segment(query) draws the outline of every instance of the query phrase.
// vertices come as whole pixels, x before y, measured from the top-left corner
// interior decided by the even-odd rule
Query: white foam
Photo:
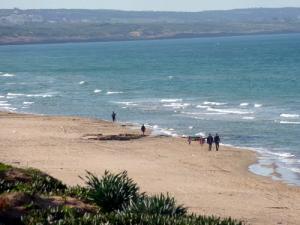
[[[95,89],[94,92],[95,93],[99,93],[103,91],[99,89]]]
[[[193,129],[193,126],[189,126],[189,129]]]
[[[19,93],[7,93],[7,96],[25,96],[25,94]]]
[[[162,106],[166,107],[170,107],[174,109],[186,108],[187,107],[191,105],[188,103],[176,103],[174,102],[169,104],[165,104]]]
[[[159,127],[158,125],[154,125],[152,128],[152,130],[151,135],[154,136],[165,136],[176,137],[178,136],[173,130],[169,129],[164,129]]]
[[[205,105],[212,105],[217,106],[226,105],[227,103],[218,102],[214,102],[206,101],[202,103]]]
[[[30,105],[34,104],[34,102],[23,102],[24,105]]]
[[[169,79],[173,79],[173,76],[168,76]]]
[[[241,114],[239,115],[247,114],[251,114],[254,112],[248,111],[242,111],[234,109],[221,109],[211,108],[207,108],[207,111],[211,111],[216,112],[230,114]]]
[[[16,108],[5,106],[3,107],[0,107],[2,110],[10,111],[14,111],[18,109]]]
[[[107,91],[106,94],[108,95],[117,94],[121,94],[124,92],[118,91],[114,91],[116,92],[112,91]]]
[[[6,106],[4,107],[10,106],[12,105],[8,103],[0,103],[0,107]]]
[[[262,104],[254,104],[255,109],[256,108],[258,108],[262,107]]]
[[[0,98],[5,98],[5,96],[1,96],[0,94]]]
[[[133,102],[123,101],[125,102],[113,102],[115,103],[124,105],[129,106],[135,106],[139,105]]]
[[[300,124],[300,122],[284,121],[279,121],[280,124],[293,124],[297,125]]]
[[[79,84],[82,85],[88,83],[85,81],[80,81]]]
[[[300,173],[300,168],[287,168],[293,172],[298,173]]]
[[[300,116],[299,114],[281,114],[280,117],[289,118],[299,118]]]
[[[200,133],[196,133],[195,136],[199,136],[204,137],[207,135],[203,132],[198,132]]]
[[[211,108],[209,106],[199,105],[197,105],[196,108],[200,108],[204,109]]]
[[[0,101],[0,104],[3,104],[9,102],[7,101]]]
[[[182,102],[182,99],[161,99],[160,102],[165,103],[169,103]]]
[[[244,117],[241,119],[248,120],[252,120],[256,118],[254,117]]]
[[[5,74],[0,74],[0,77],[14,77],[16,75],[8,73],[3,73]]]
[[[241,103],[240,106],[243,107],[249,106],[249,103],[245,102],[246,103]]]
[[[43,93],[39,94],[27,94],[26,97],[40,97],[44,98],[53,97],[53,94],[47,93]]]

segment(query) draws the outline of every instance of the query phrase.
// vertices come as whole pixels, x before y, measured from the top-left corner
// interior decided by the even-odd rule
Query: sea
[[[139,125],[144,124],[153,130],[151,135],[161,135],[176,136],[220,134],[222,144],[242,148],[250,149],[259,153],[259,161],[248,168],[252,172],[285,182],[291,185],[300,185],[300,34],[287,34],[283,35],[268,35],[183,39],[82,43],[15,45],[0,46],[0,110],[38,114],[57,115],[73,115],[110,120],[112,111],[116,112],[118,121]]]

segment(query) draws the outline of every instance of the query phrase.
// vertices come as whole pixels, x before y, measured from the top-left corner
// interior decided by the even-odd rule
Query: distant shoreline
[[[100,42],[98,43],[107,42],[114,42],[141,41],[145,41],[166,40],[187,39],[210,38],[234,37],[236,37],[257,36],[270,35],[289,35],[300,34],[300,32],[261,32],[257,33],[234,33],[226,34],[228,33],[208,34],[204,34],[200,35],[196,34],[181,34],[171,37],[144,38],[137,39],[129,38],[94,38],[82,40],[82,39],[71,39],[61,40],[51,40],[29,41],[19,41],[3,43],[0,39],[0,46],[5,46],[28,45],[51,44],[68,44],[75,43],[73,44],[80,43],[95,43]]]

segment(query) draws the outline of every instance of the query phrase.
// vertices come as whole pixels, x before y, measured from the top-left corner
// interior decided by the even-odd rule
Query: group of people
[[[206,138],[200,136],[199,138],[199,142],[202,146],[205,142],[205,138],[209,147],[209,152],[210,150],[211,152],[213,143],[215,143],[216,151],[218,151],[219,150],[220,138],[218,134],[217,134],[213,137],[210,133]],[[141,127],[141,131],[143,135],[145,135],[146,129],[145,125],[143,124]],[[111,117],[112,115],[112,121],[115,122],[116,120],[116,115],[117,115],[113,110]],[[188,143],[191,144],[192,138],[190,135],[188,138]]]
[[[199,142],[202,146],[205,142],[205,138],[206,139],[206,141],[209,147],[209,151],[213,150],[212,149],[213,142],[214,144],[215,142],[216,151],[218,151],[219,150],[220,138],[218,134],[217,133],[214,137],[210,134],[209,133],[208,137],[204,138],[205,137],[200,136],[199,138]],[[188,143],[191,144],[192,138],[190,135],[188,138]]]
[[[143,124],[141,127],[141,131],[143,135],[145,135],[146,129],[145,125]],[[112,117],[112,121],[115,122],[116,120],[116,115],[117,115],[113,110],[111,117]]]

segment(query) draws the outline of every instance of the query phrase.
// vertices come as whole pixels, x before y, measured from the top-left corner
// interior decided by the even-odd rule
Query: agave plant
[[[169,196],[169,194],[165,195],[162,194],[153,196],[150,197],[146,196],[142,198],[141,198],[136,202],[131,202],[133,203],[129,206],[128,210],[133,213],[140,213],[154,215],[154,214],[158,215],[179,216],[186,215],[187,211],[187,208],[182,205],[178,205],[176,204],[176,200],[172,197]]]
[[[117,210],[122,210],[130,205],[131,202],[135,202],[140,197],[138,185],[131,179],[128,176],[126,171],[117,174],[113,174],[106,170],[104,174],[100,179],[91,173],[87,171],[86,182],[89,189],[88,195],[91,200],[100,207],[103,212],[111,212]]]

